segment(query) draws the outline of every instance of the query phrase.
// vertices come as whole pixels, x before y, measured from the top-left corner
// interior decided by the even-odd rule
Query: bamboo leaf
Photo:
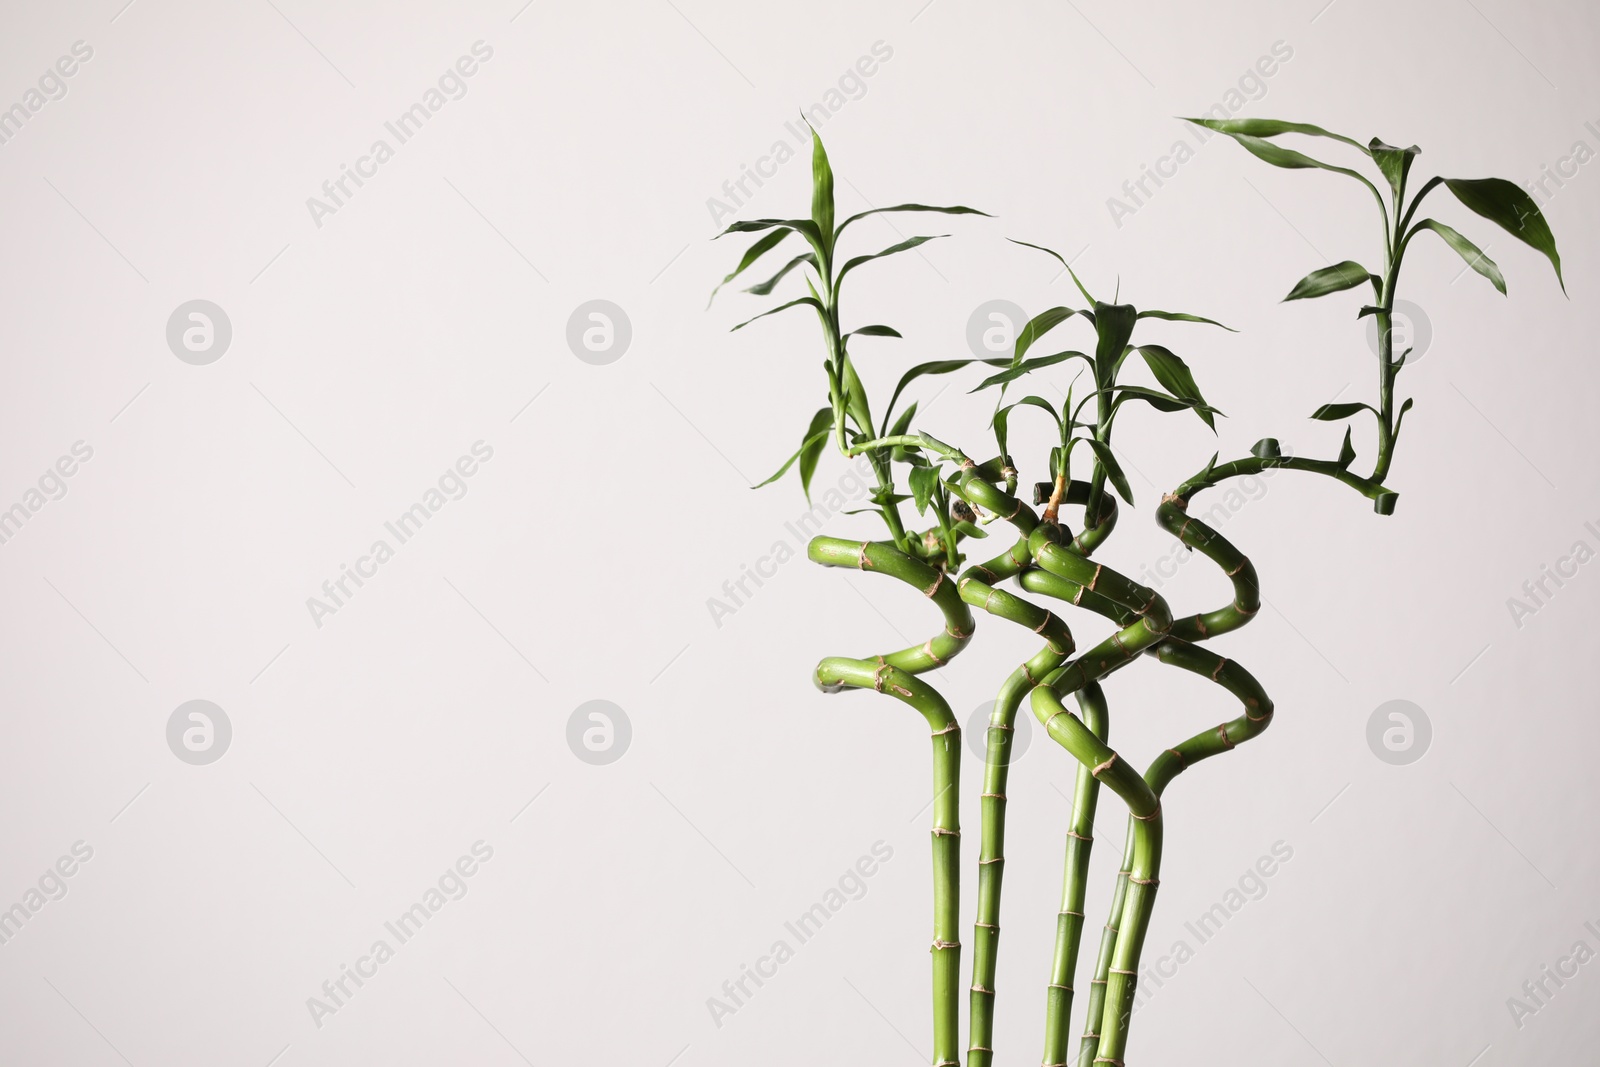
[[[933,206],[914,203],[908,203],[882,208],[875,208],[852,215],[839,225],[836,234],[842,234],[847,227],[858,220],[877,214],[899,212],[924,212],[948,214],[973,214],[992,218],[987,212],[964,206]]]
[[[812,160],[812,200],[811,217],[826,252],[823,258],[831,261],[831,252],[835,235],[834,226],[834,178],[825,148],[819,134],[812,128],[813,145]]]
[[[847,261],[839,272],[836,282],[836,287],[841,284],[845,276],[857,267],[867,262],[885,257],[915,248],[927,242],[947,235],[933,235],[931,236],[920,236],[907,239],[873,254],[858,256]]]
[[[718,292],[752,265],[794,231],[787,227],[779,227],[759,239],[747,250],[734,270],[722,279],[712,292],[707,307],[711,304]]]
[[[1118,386],[1109,391],[1114,395],[1113,408],[1119,407],[1128,400],[1141,400],[1161,411],[1169,413],[1188,409],[1203,410],[1213,416],[1223,413],[1199,401],[1181,398],[1138,386]]]
[[[1057,306],[1048,309],[1031,319],[1018,334],[1012,358],[1013,363],[1020,362],[1027,351],[1041,336],[1072,316],[1082,312],[1063,306]]]
[[[1164,347],[1157,345],[1139,346],[1138,350],[1159,383],[1176,397],[1193,401],[1196,414],[1215,432],[1215,422],[1193,378],[1191,371],[1181,358]]]
[[[824,314],[824,307],[816,297],[808,296],[793,300],[755,316],[730,328],[730,333],[739,330],[753,322],[796,306],[805,305],[813,307],[820,315]]]
[[[815,447],[817,453],[809,460],[809,470],[813,472],[822,447],[826,442],[832,419],[831,408],[822,408],[813,417],[800,447],[782,465],[774,474],[751,488],[761,488],[778,480],[799,460],[806,454],[808,449]],[[806,464],[802,462],[802,479],[808,485],[810,477]]]
[[[1137,320],[1137,310],[1131,305],[1096,303],[1094,311],[1094,319],[1097,336],[1097,342],[1094,363],[1101,381],[1114,381],[1116,365],[1126,353],[1127,346]]]
[[[1283,300],[1287,301],[1314,298],[1350,289],[1370,281],[1377,285],[1378,281],[1366,268],[1354,261],[1348,260],[1312,272],[1300,280]]]
[[[905,373],[897,384],[885,413],[886,417],[892,412],[899,396],[912,381],[924,376],[947,374],[964,368],[975,363],[981,363],[991,366],[1007,366],[1010,361],[1002,356],[988,359],[968,359],[931,361],[914,366]]]
[[[1380,209],[1387,213],[1383,198],[1374,185],[1363,175],[1347,168],[1323,162],[1297,151],[1285,148],[1261,137],[1233,131],[1217,125],[1239,120],[1194,120],[1188,120],[1226,133],[1253,155],[1272,165],[1287,169],[1321,169],[1349,177],[1366,186],[1378,202]],[[1321,130],[1317,135],[1330,137],[1353,145],[1365,153],[1370,154],[1368,149],[1353,140]],[[1319,128],[1309,127],[1301,130],[1281,132],[1308,132]],[[1283,126],[1298,125],[1284,123]]]
[[[1010,242],[1025,247],[1044,252],[1058,261],[1071,277],[1075,285],[1086,300],[1092,305],[1097,303],[1078,278],[1068,262],[1058,253],[1043,246],[1020,240],[1007,238]]]
[[[1414,234],[1420,230],[1428,230],[1436,233],[1476,271],[1488,279],[1503,296],[1507,292],[1505,280],[1498,266],[1490,259],[1471,241],[1449,226],[1430,218],[1419,221],[1410,233]]]
[[[1261,459],[1279,458],[1281,454],[1281,448],[1279,442],[1273,438],[1263,438],[1254,444],[1251,450],[1252,454]]]
[[[1347,469],[1357,456],[1352,443],[1352,430],[1348,426],[1346,432],[1337,462],[1338,466]]]
[[[1549,258],[1565,294],[1560,259],[1550,227],[1531,196],[1517,185],[1504,179],[1489,178],[1473,180],[1444,179],[1444,183],[1463,204],[1477,214],[1495,223],[1517,238]]]
[[[1403,149],[1388,145],[1377,138],[1372,138],[1368,145],[1368,150],[1377,165],[1387,179],[1397,201],[1400,199],[1411,164],[1421,149],[1416,145]]]
[[[996,385],[1003,385],[1043,367],[1053,365],[1074,358],[1089,360],[1088,356],[1082,352],[1068,351],[1028,359],[1019,364],[1009,365],[1006,370],[991,376],[968,392],[978,392]],[[1006,365],[1009,361],[999,360],[999,365]]]
[[[953,528],[964,536],[976,539],[983,539],[989,536],[987,532],[970,522],[964,520],[955,524]]]
[[[843,337],[860,336],[883,337],[903,338],[901,334],[893,328],[885,325],[872,325],[849,331]]]
[[[806,264],[816,267],[816,259],[814,253],[807,252],[793,258],[776,273],[765,281],[747,288],[743,291],[750,294],[763,296],[769,295],[780,281],[796,267]]]
[[[1092,437],[1082,438],[1094,452],[1112,485],[1125,502],[1132,506],[1134,502],[1132,491],[1126,477],[1108,445]]]
[[[1345,402],[1325,404],[1318,408],[1310,417],[1320,421],[1336,421],[1350,417],[1364,410],[1377,414],[1376,410],[1366,403]]]
[[[940,482],[939,472],[936,466],[916,467],[909,472],[908,480],[917,510],[919,514],[925,513],[932,497],[933,492]]]
[[[1212,319],[1185,313],[1178,313],[1155,310],[1147,310],[1138,312],[1137,319],[1153,318],[1162,320],[1188,322],[1214,325],[1234,333],[1238,331]]]
[[[918,407],[917,402],[913,402],[901,415],[896,421],[893,427],[884,436],[899,436],[907,433]]]
[[[1259,138],[1268,138],[1287,133],[1296,133],[1333,139],[1355,147],[1364,152],[1369,152],[1368,148],[1351,138],[1337,134],[1315,125],[1262,118],[1241,118],[1219,119],[1187,118],[1183,120],[1232,136],[1244,135]]]

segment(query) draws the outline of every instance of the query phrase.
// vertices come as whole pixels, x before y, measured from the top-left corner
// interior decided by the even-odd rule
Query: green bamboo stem
[[[847,688],[870,689],[892,696],[919,711],[930,726],[933,749],[933,815],[932,840],[934,916],[932,954],[933,1037],[935,1067],[959,1067],[959,1016],[960,950],[959,935],[960,837],[959,816],[960,726],[942,695],[914,675],[943,665],[969,641],[974,627],[973,614],[945,573],[884,544],[817,536],[808,545],[808,558],[827,566],[852,566],[887,574],[918,588],[941,609],[945,622],[942,632],[921,645],[867,660],[842,657],[825,657],[815,670],[816,685],[827,693]]]
[[[1078,1067],[1092,1067],[1098,1048],[1106,995],[1107,978],[1115,949],[1124,907],[1133,853],[1135,820],[1129,816],[1122,862],[1115,881],[1108,920],[1103,928],[1094,974],[1090,984],[1085,1015],[1085,1031],[1080,1041],[1078,1060]]]
[[[1121,1063],[1126,1043],[1127,1019],[1131,1012],[1139,959],[1159,881],[1162,832],[1160,801],[1142,776],[1094,734],[1090,728],[1062,704],[1060,691],[1048,685],[1039,685],[1031,694],[1032,709],[1051,737],[1068,750],[1093,777],[1109,787],[1125,802],[1134,821],[1134,839],[1122,917],[1108,970],[1097,1062]]]
[[[1064,642],[1045,628],[1060,621],[1052,614],[991,586],[1024,570],[1033,563],[1027,536],[1038,524],[1034,512],[1011,495],[1016,482],[1013,471],[1003,492],[984,482],[982,471],[964,472],[954,490],[996,514],[1007,515],[1025,536],[1005,554],[966,571],[959,582],[965,600],[1046,636],[1046,647],[1015,670],[998,692],[986,735],[984,792],[981,797],[980,848],[977,915],[974,932],[973,977],[969,997],[969,1034],[968,1067],[991,1067],[1001,896],[1003,884],[1006,793],[1016,712],[1027,693],[1040,678],[1060,666],[1073,649],[1069,631]],[[1085,554],[1104,541],[1116,524],[1115,505],[1101,510],[1099,523],[1077,535],[1071,550]],[[1068,489],[1068,503],[1084,503],[1088,498],[1089,484],[1075,481]]]
[[[1088,872],[1093,843],[1094,816],[1097,805],[1099,782],[1088,766],[1080,764],[1076,775],[1071,816],[1065,849],[1062,904],[1057,916],[1057,931],[1050,983],[1047,993],[1045,1046],[1042,1063],[1047,1067],[1068,1067],[1070,1018],[1079,949],[1084,922]],[[1076,693],[1085,726],[1103,743],[1108,738],[1109,714],[1102,688],[1093,683]]]

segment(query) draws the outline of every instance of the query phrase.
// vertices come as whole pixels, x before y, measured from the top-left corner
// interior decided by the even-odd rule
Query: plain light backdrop
[[[807,680],[815,659],[919,643],[937,624],[921,596],[866,576],[786,561],[727,614],[708,603],[782,542],[806,507],[795,480],[750,492],[794,447],[824,391],[816,323],[800,314],[726,331],[775,301],[709,293],[745,240],[711,241],[722,202],[744,217],[805,214],[809,173],[797,112],[812,107],[836,167],[841,214],[904,201],[974,204],[996,219],[894,216],[852,230],[862,252],[919,232],[953,236],[862,270],[845,317],[898,326],[905,340],[862,340],[856,359],[879,397],[912,362],[966,356],[969,317],[992,299],[1034,312],[1077,295],[1052,262],[1003,238],[1058,248],[1098,295],[1219,318],[1241,332],[1159,323],[1147,333],[1188,359],[1222,423],[1130,412],[1119,439],[1136,493],[1107,561],[1134,577],[1172,552],[1149,513],[1162,490],[1271,434],[1302,454],[1334,455],[1342,431],[1305,417],[1327,400],[1371,399],[1375,375],[1352,295],[1280,305],[1296,278],[1339,259],[1377,257],[1368,194],[1337,175],[1271,170],[1219,136],[1174,168],[1159,161],[1196,136],[1172,116],[1223,106],[1423,148],[1418,173],[1536,182],[1565,259],[1568,300],[1542,258],[1438,192],[1430,210],[1488,247],[1511,285],[1505,300],[1438,241],[1417,242],[1401,290],[1426,313],[1432,344],[1399,383],[1415,399],[1391,482],[1401,501],[1390,519],[1334,483],[1282,472],[1230,517],[1225,532],[1256,560],[1268,605],[1254,625],[1217,643],[1267,685],[1279,715],[1260,741],[1192,770],[1168,791],[1168,854],[1146,960],[1192,948],[1136,1016],[1130,1057],[1142,1064],[1425,1062],[1450,1067],[1586,1061],[1600,1033],[1600,962],[1526,993],[1581,942],[1600,951],[1594,658],[1600,563],[1587,562],[1528,613],[1508,605],[1581,542],[1600,550],[1593,251],[1600,232],[1600,16],[1588,4],[1491,0],[975,4],[961,0],[771,5],[655,0],[608,4],[99,0],[5,7],[0,108],[23,108],[5,129],[0,504],[27,516],[0,546],[6,736],[0,763],[0,906],[27,914],[0,948],[0,1062],[19,1064],[629,1063],[644,1067],[928,1061],[927,739],[919,717],[869,693],[822,697]],[[1003,1064],[1037,1057],[1073,761],[1037,733],[1013,769],[997,1047]],[[1115,745],[1140,760],[1235,711],[1222,691],[1146,662],[1109,684]],[[965,720],[1037,639],[993,622],[936,681]],[[988,404],[967,378],[927,381],[924,429],[981,453]],[[1425,756],[1396,767],[1368,748],[1368,720],[1389,700],[1411,701],[1432,726]],[[222,758],[195,765],[168,744],[176,709],[209,700],[232,727]],[[168,319],[196,299],[222,309],[232,340],[210,363],[176,356]],[[621,308],[631,336],[609,364],[578,358],[568,320],[594,299]],[[804,945],[785,929],[875,848],[889,855]],[[1203,945],[1188,928],[1277,847],[1292,853]],[[1160,587],[1182,612],[1221,604],[1227,584],[1201,560]],[[708,1004],[782,939],[795,953],[729,1015]],[[1123,829],[1106,801],[1091,891],[1091,932],[1103,913]],[[322,990],[382,940],[394,951],[336,1003]],[[1047,448],[1039,422],[1019,417],[1015,452],[1036,479]],[[738,199],[724,191],[781,142],[796,154]],[[384,926],[421,901],[431,917],[403,944]],[[385,527],[420,502],[429,518],[402,543]],[[876,537],[872,516],[836,516],[829,533]],[[964,819],[975,829],[979,761],[967,760]],[[421,102],[427,119],[402,142],[386,127]],[[359,564],[369,576],[332,602],[322,588]],[[1124,186],[1159,165],[1171,174],[1135,202]],[[816,485],[850,484],[831,454]]]

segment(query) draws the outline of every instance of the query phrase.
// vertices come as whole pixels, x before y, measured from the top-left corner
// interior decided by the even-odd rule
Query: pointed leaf
[[[1430,218],[1418,222],[1412,231],[1412,235],[1421,230],[1428,230],[1436,233],[1476,271],[1491,281],[1502,296],[1507,293],[1504,277],[1497,265],[1490,259],[1472,242],[1451,227]]]
[[[813,307],[819,315],[824,314],[824,307],[816,297],[808,296],[793,300],[755,316],[730,328],[730,332],[739,330],[753,322],[796,306],[805,305]]]
[[[976,539],[983,539],[989,536],[987,532],[970,522],[966,521],[960,521],[954,525],[953,529],[964,536]]]
[[[1232,136],[1244,135],[1260,138],[1268,138],[1286,133],[1295,133],[1330,138],[1355,147],[1366,153],[1368,148],[1351,138],[1331,132],[1315,125],[1260,118],[1239,118],[1219,119],[1187,118],[1183,120]]]
[[[1082,295],[1092,304],[1098,303],[1078,278],[1068,262],[1058,253],[1043,246],[1020,240],[1007,238],[1011,243],[1044,252],[1057,260],[1067,272]]]
[[[746,252],[734,270],[726,276],[722,280],[712,292],[711,297],[708,301],[708,308],[720,290],[752,265],[766,253],[786,238],[793,230],[787,227],[780,227],[765,235],[755,242]]]
[[[873,254],[858,256],[847,261],[837,276],[836,286],[842,282],[845,276],[855,268],[867,262],[895,254],[915,248],[927,242],[947,235],[934,235],[930,236],[920,236],[907,239]]]
[[[1194,409],[1199,417],[1215,431],[1215,424],[1189,369],[1182,359],[1163,346],[1155,345],[1145,345],[1138,348],[1157,381],[1170,392],[1179,398],[1194,401],[1198,406]]]
[[[923,376],[947,374],[979,362],[991,366],[1005,366],[1009,364],[1009,359],[1002,357],[988,359],[968,359],[931,361],[914,366],[902,376],[893,393],[886,414],[892,411],[899,396],[911,382]]]
[[[1320,421],[1336,421],[1350,417],[1362,411],[1371,411],[1376,415],[1376,410],[1369,405],[1364,403],[1345,402],[1325,404],[1318,408],[1310,417]]]
[[[1298,282],[1284,299],[1285,302],[1293,300],[1314,298],[1350,289],[1370,281],[1376,285],[1380,281],[1356,261],[1347,260],[1312,272]]]
[[[842,234],[848,226],[859,220],[875,214],[898,212],[926,212],[948,214],[973,214],[992,218],[987,212],[959,205],[947,207],[908,203],[882,208],[875,208],[852,215],[839,225],[837,233]]]
[[[847,332],[844,337],[859,336],[903,338],[901,334],[896,330],[886,325],[871,325]]]
[[[1397,201],[1401,196],[1411,163],[1420,152],[1420,148],[1416,145],[1403,149],[1388,145],[1377,138],[1372,138],[1368,145],[1368,151],[1388,181]]]
[[[885,436],[899,436],[907,433],[918,407],[917,402],[913,402],[901,415]]]
[[[1188,322],[1214,325],[1234,333],[1238,331],[1212,319],[1185,313],[1177,313],[1154,310],[1147,310],[1138,312],[1137,319],[1153,318],[1162,320]]]
[[[1347,469],[1357,456],[1352,443],[1352,430],[1348,426],[1346,432],[1337,462],[1338,466]]]
[[[776,273],[765,281],[745,289],[744,292],[755,295],[769,295],[780,281],[796,267],[806,264],[816,267],[816,259],[814,253],[807,252],[793,258]]]
[[[1037,369],[1063,362],[1069,359],[1078,358],[1087,361],[1089,357],[1083,352],[1068,351],[1028,359],[1019,364],[1009,365],[1006,370],[991,376],[968,392],[977,392],[995,385],[1003,385],[1019,378]],[[1000,365],[1006,365],[1010,361],[1000,360]]]
[[[1320,161],[1297,151],[1285,148],[1263,138],[1224,129],[1220,131],[1226,133],[1253,155],[1277,167],[1288,169],[1322,169],[1349,177],[1366,186],[1376,199],[1382,211],[1387,215],[1387,208],[1381,195],[1373,184],[1365,177],[1356,171]],[[1323,134],[1355,145],[1365,153],[1368,149],[1349,139],[1331,134]],[[1201,120],[1198,124],[1218,128],[1211,123],[1231,121],[1227,120]]]
[[[909,472],[908,480],[917,510],[919,514],[925,513],[930,502],[935,488],[940,480],[938,468],[932,466],[915,468]]]
[[[1281,448],[1279,442],[1273,438],[1265,438],[1258,441],[1251,449],[1252,454],[1261,459],[1277,458],[1281,456]]]
[[[1016,341],[1012,358],[1013,362],[1020,362],[1027,351],[1038,338],[1072,316],[1081,313],[1073,309],[1061,305],[1047,309],[1029,321],[1019,333]]]
[[[1094,363],[1104,381],[1114,380],[1114,366],[1124,355],[1137,320],[1137,310],[1131,305],[1097,303],[1094,312],[1097,341]]]
[[[1094,452],[1108,478],[1121,498],[1132,507],[1134,503],[1132,491],[1127,479],[1111,451],[1110,446],[1091,437],[1083,439]]]
[[[832,415],[831,408],[822,408],[813,417],[799,449],[787,459],[775,473],[751,488],[760,488],[779,480],[797,460],[802,460],[810,449],[815,448],[815,454],[809,458],[809,470],[806,462],[802,462],[802,480],[808,485],[810,478],[810,473],[814,471],[822,447],[826,442],[831,425]]]
[[[812,199],[811,218],[817,229],[824,248],[831,252],[835,234],[834,227],[834,178],[825,148],[819,135],[813,127],[812,178]]]
[[[1495,223],[1549,259],[1565,292],[1560,260],[1553,235],[1538,206],[1527,192],[1512,182],[1502,179],[1491,178],[1475,180],[1444,179],[1444,183],[1458,199],[1471,210]]]

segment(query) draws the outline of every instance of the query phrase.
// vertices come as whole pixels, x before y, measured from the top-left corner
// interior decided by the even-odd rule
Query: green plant
[[[1119,417],[1131,404],[1163,414],[1189,412],[1214,430],[1216,417],[1185,362],[1165,346],[1134,342],[1142,319],[1221,325],[1203,317],[1097,301],[1073,272],[1084,307],[1050,307],[1021,328],[1010,358],[936,360],[917,364],[902,374],[878,422],[848,349],[853,337],[899,338],[889,325],[841,327],[840,298],[847,277],[868,263],[936,239],[923,235],[838,263],[840,241],[851,224],[879,211],[984,215],[972,208],[907,204],[860,213],[835,224],[832,169],[820,138],[814,138],[811,217],[736,222],[725,233],[762,233],[721,284],[731,283],[794,233],[809,247],[747,292],[766,296],[796,270],[804,274],[808,292],[734,327],[798,306],[811,308],[824,331],[827,404],[814,413],[796,450],[764,486],[795,468],[806,493],[828,442],[846,457],[867,456],[877,481],[870,499],[887,532],[881,540],[812,539],[807,555],[822,565],[880,572],[916,588],[940,610],[944,627],[922,644],[866,658],[828,657],[819,662],[814,679],[823,690],[868,689],[894,697],[920,713],[930,728],[933,747],[933,1056],[935,1065],[955,1065],[960,1054],[960,728],[944,696],[921,676],[950,662],[973,638],[976,608],[1039,634],[1045,645],[1000,685],[985,737],[967,1067],[991,1065],[1009,767],[1015,720],[1025,697],[1046,731],[1079,762],[1066,838],[1062,899],[1046,1003],[1046,1067],[1073,1062],[1070,1020],[1082,936],[1094,813],[1103,783],[1128,807],[1129,823],[1123,858],[1087,995],[1076,1064],[1124,1063],[1140,956],[1160,880],[1164,790],[1179,773],[1260,734],[1272,720],[1273,702],[1246,668],[1201,646],[1253,619],[1261,603],[1255,570],[1244,554],[1187,509],[1197,495],[1230,479],[1279,468],[1326,475],[1356,490],[1387,515],[1398,497],[1385,484],[1409,400],[1395,408],[1394,384],[1406,355],[1392,352],[1391,321],[1401,262],[1413,236],[1434,232],[1504,292],[1500,270],[1456,230],[1430,219],[1412,223],[1422,198],[1442,183],[1469,207],[1547,255],[1560,273],[1553,237],[1530,197],[1508,181],[1432,179],[1406,203],[1407,173],[1418,150],[1359,143],[1309,125],[1253,119],[1197,120],[1279,167],[1325,169],[1360,180],[1377,196],[1384,223],[1383,270],[1376,274],[1350,260],[1315,272],[1296,285],[1287,299],[1312,298],[1371,283],[1380,342],[1378,403],[1324,405],[1312,418],[1339,421],[1369,410],[1378,420],[1378,456],[1368,477],[1349,471],[1356,454],[1349,429],[1337,459],[1314,460],[1284,455],[1275,439],[1259,441],[1249,456],[1219,464],[1217,456],[1157,505],[1156,521],[1228,576],[1234,596],[1221,608],[1176,618],[1162,596],[1095,559],[1117,525],[1118,504],[1135,501],[1112,444]],[[1141,773],[1108,744],[1110,709],[1103,682],[1142,655],[1204,677],[1239,700],[1240,715],[1166,749]],[[918,379],[961,372],[976,364],[991,369],[972,391],[995,390],[998,400],[989,425],[998,453],[983,462],[915,427],[917,403],[894,415],[901,398]],[[1008,449],[1010,421],[1026,408],[1052,420],[1052,445],[1030,508],[1017,494],[1019,472]],[[1366,177],[1279,146],[1269,139],[1288,132],[1331,138],[1363,151],[1391,187],[1388,203]],[[1064,618],[1000,585],[1008,578],[1033,595],[1063,601],[1114,623],[1112,636],[1078,654]],[[1057,404],[1034,392],[1005,404],[1009,387],[1050,368],[1076,371]],[[967,566],[966,548],[998,520],[1013,526],[1017,539],[992,559]],[[1092,344],[1039,356],[1032,350],[1046,335],[1076,318],[1092,328]],[[907,529],[903,504],[932,523],[922,532]],[[1124,382],[1131,367],[1144,367],[1154,385]],[[1062,509],[1083,509],[1075,536],[1062,516]],[[1075,454],[1086,467],[1086,478],[1073,477]]]

